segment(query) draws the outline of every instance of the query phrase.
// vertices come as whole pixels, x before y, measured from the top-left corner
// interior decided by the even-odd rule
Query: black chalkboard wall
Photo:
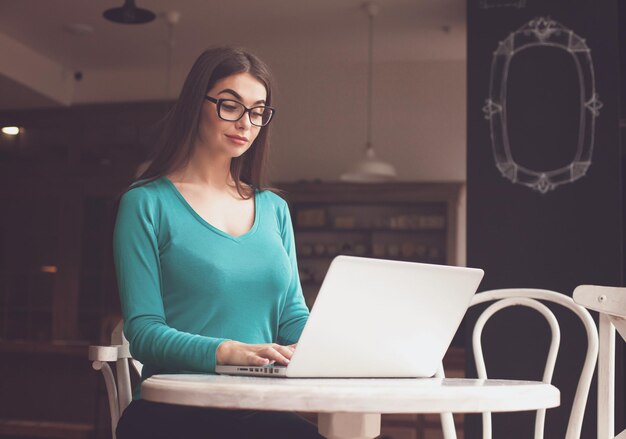
[[[570,295],[578,284],[622,285],[624,263],[622,249],[623,239],[621,165],[619,122],[620,91],[617,0],[467,0],[468,31],[468,168],[467,172],[468,196],[468,265],[485,269],[486,274],[480,289],[520,287],[546,288]],[[548,343],[548,326],[530,310],[502,311],[487,328],[484,338],[490,378],[540,379]],[[561,389],[562,406],[547,412],[545,438],[563,439],[586,343],[584,332],[574,317],[554,309],[561,323],[562,343],[553,383]],[[534,413],[494,414],[494,438],[533,438]],[[594,438],[596,433],[596,395],[594,381],[583,428],[583,438]],[[618,382],[616,424],[623,426],[623,367],[621,363],[618,367]],[[466,438],[480,438],[480,417],[473,415],[466,418]],[[467,367],[468,376],[476,376],[471,357]],[[469,315],[469,320],[476,319],[475,312]]]

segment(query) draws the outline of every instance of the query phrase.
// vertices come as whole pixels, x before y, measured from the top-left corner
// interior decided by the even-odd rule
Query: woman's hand
[[[247,344],[231,340],[221,343],[216,352],[216,361],[218,365],[245,365],[262,366],[274,362],[285,365],[289,363],[295,349],[296,345],[283,346],[274,343],[270,344]]]

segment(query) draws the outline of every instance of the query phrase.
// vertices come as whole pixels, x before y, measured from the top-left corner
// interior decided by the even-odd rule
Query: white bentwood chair
[[[522,306],[534,309],[544,317],[550,326],[552,336],[544,370],[542,381],[546,383],[551,383],[560,343],[560,329],[557,319],[549,308],[541,302],[549,302],[563,306],[573,312],[581,321],[586,331],[587,337],[587,351],[578,383],[566,433],[565,439],[576,439],[580,438],[585,408],[598,354],[598,336],[596,326],[589,312],[566,295],[554,291],[539,289],[517,288],[491,290],[476,294],[471,301],[470,307],[488,302],[494,302],[483,311],[475,323],[472,336],[472,345],[478,377],[482,379],[488,379],[481,343],[481,338],[484,327],[489,318],[502,309],[514,306]],[[440,416],[445,439],[456,439],[455,425],[451,413],[445,413]],[[545,409],[537,410],[534,439],[542,439],[544,434]],[[491,439],[492,435],[491,413],[483,413],[483,439]],[[443,366],[436,376],[444,377]]]
[[[574,290],[573,298],[576,303],[599,313],[599,349],[598,372],[598,398],[597,413],[598,417],[597,432],[597,439],[626,439],[626,430],[622,431],[618,436],[614,436],[615,390],[615,330],[617,329],[622,339],[626,341],[626,288],[589,285],[580,285]]]
[[[116,434],[115,432],[119,419],[126,408],[130,404],[132,397],[132,392],[129,363],[131,364],[136,373],[141,376],[142,364],[131,357],[129,349],[129,344],[123,333],[123,321],[120,321],[113,330],[111,336],[111,346],[89,346],[89,352],[88,356],[93,368],[102,372],[105,381],[109,405],[111,424],[112,438],[116,439]],[[109,363],[115,363],[116,372],[114,375]]]

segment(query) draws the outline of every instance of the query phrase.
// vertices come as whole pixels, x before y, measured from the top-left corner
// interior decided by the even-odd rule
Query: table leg
[[[381,429],[381,414],[354,413],[318,413],[318,430],[321,435],[328,439],[372,439],[380,435]]]

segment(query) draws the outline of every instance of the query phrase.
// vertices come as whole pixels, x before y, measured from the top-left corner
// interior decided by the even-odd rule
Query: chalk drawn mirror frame
[[[595,122],[602,104],[595,90],[595,79],[591,52],[584,39],[559,23],[546,17],[538,17],[529,22],[500,42],[492,57],[489,96],[483,109],[485,116],[490,122],[491,140],[496,166],[502,175],[514,183],[523,185],[544,194],[563,184],[574,182],[585,175],[591,164],[595,132]],[[512,154],[508,135],[506,102],[507,98],[507,83],[510,64],[514,56],[521,51],[537,47],[555,47],[566,51],[573,57],[578,75],[580,94],[580,121],[576,151],[573,160],[565,166],[547,171],[536,171],[525,167],[515,162]]]

